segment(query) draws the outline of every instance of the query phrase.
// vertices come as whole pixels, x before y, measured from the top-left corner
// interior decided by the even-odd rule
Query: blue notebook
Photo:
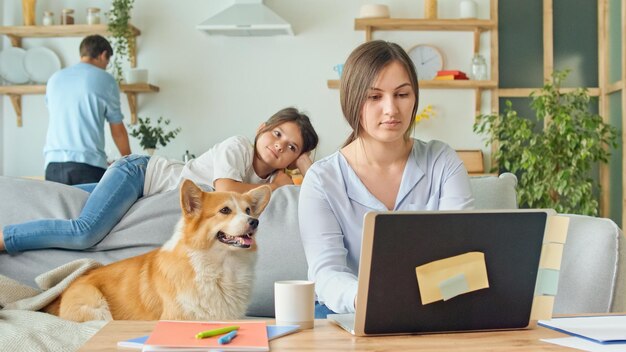
[[[270,340],[278,338],[298,331],[300,327],[299,325],[267,325],[267,330],[268,340]],[[139,337],[121,341],[117,343],[117,348],[138,349],[142,349],[145,342],[148,339],[149,335]]]

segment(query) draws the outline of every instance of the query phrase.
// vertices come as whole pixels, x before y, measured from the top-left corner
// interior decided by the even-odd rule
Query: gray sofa
[[[611,220],[572,215],[567,244],[564,250],[558,293],[555,304],[555,313],[594,313],[626,310],[626,254],[624,248],[624,235]],[[76,259],[87,257],[105,264],[148,251],[160,245],[169,238],[180,215],[178,192],[173,191],[141,199],[136,203],[121,221],[103,241],[87,251],[72,251],[56,249],[32,251],[16,255],[0,254],[0,274],[34,286],[34,278],[45,271]],[[247,314],[251,316],[273,316],[273,281],[295,279],[306,279],[306,262],[300,239],[297,221],[297,202],[299,186],[286,186],[277,190],[261,217],[258,235],[259,253],[251,302]],[[53,218],[70,218],[78,214],[87,196],[82,190],[56,183],[0,176],[0,226],[44,217]],[[471,181],[476,200],[475,207],[483,209],[509,209],[517,207],[515,191],[516,179],[511,173],[499,176],[473,177]]]

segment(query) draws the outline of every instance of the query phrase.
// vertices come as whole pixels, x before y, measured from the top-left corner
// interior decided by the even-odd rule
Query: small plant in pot
[[[530,95],[532,100],[531,107],[536,115],[534,119],[527,119],[520,116],[513,110],[511,102],[507,100],[504,112],[498,115],[479,115],[473,131],[488,135],[487,142],[497,146],[494,156],[499,168],[517,174],[519,181],[517,192],[521,206],[532,208],[552,208],[561,213],[573,213],[594,216],[598,214],[598,202],[594,195],[594,189],[600,189],[600,184],[591,176],[594,165],[607,162],[610,155],[610,149],[617,146],[617,129],[604,122],[601,116],[591,112],[590,105],[591,98],[585,88],[567,91],[561,89],[561,85],[569,73],[567,70],[554,72],[551,81],[547,82],[542,89]]]
[[[179,127],[166,132],[165,129],[170,123],[170,119],[163,119],[163,117],[159,117],[154,125],[152,123],[150,118],[144,118],[138,117],[138,124],[133,126],[129,126],[131,129],[129,135],[139,140],[140,145],[148,154],[152,155],[154,151],[159,145],[165,147],[181,130]]]

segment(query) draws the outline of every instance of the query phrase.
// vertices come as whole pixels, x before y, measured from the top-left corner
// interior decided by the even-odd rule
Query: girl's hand
[[[310,152],[306,153],[301,154],[295,162],[296,167],[298,168],[300,172],[303,176],[305,175],[307,170],[309,169],[313,162],[310,158]]]
[[[270,185],[272,186],[273,190],[274,190],[281,186],[294,184],[291,178],[291,177],[281,170],[280,170],[276,172],[276,174],[273,180]]]

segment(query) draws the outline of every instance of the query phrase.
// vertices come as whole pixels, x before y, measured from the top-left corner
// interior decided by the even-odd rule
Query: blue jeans
[[[92,184],[79,187],[87,191],[93,190],[87,200],[78,218],[69,220],[53,219],[37,220],[14,225],[6,225],[3,230],[5,246],[8,253],[15,253],[29,250],[47,248],[61,248],[77,250],[85,249],[93,246],[102,240],[121,219],[130,208],[143,194],[145,174],[149,156],[130,155],[118,160],[109,167],[98,184],[94,188]]]
[[[315,302],[315,319],[326,319],[328,314],[336,314],[336,313],[323,304],[318,303],[320,302]]]

